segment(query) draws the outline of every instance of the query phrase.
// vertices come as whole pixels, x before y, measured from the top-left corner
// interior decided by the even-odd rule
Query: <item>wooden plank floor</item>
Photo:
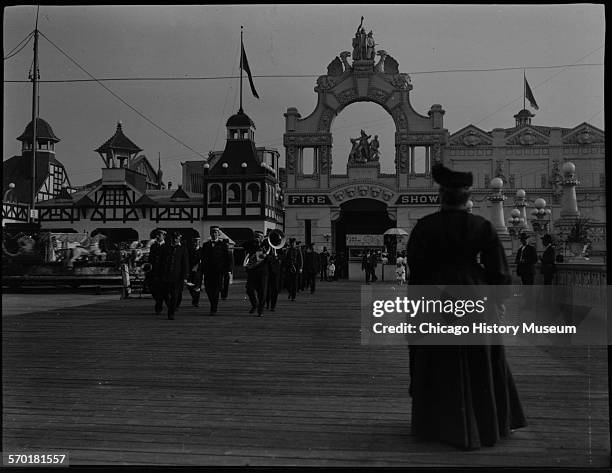
[[[608,465],[607,374],[605,347],[507,347],[508,356],[530,425],[494,447],[466,453],[440,444],[418,442],[410,434],[410,399],[408,395],[408,350],[404,347],[370,347],[360,345],[359,285],[354,282],[320,283],[316,295],[299,293],[294,303],[281,294],[277,311],[260,318],[248,315],[243,284],[234,284],[217,317],[209,317],[205,308],[182,307],[173,322],[153,313],[151,299],[105,300],[91,305],[3,316],[3,451],[69,451],[71,464],[374,466],[555,466],[592,467]]]

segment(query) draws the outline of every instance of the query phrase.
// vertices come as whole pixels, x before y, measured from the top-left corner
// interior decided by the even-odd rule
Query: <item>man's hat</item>
[[[173,239],[176,238],[182,238],[182,234],[179,232],[176,231],[172,233],[172,237]]]
[[[164,230],[160,229],[157,229],[152,232],[153,236],[156,237],[156,236],[162,234],[160,235],[165,235],[168,233]]]
[[[220,230],[220,227],[216,225],[214,225],[210,227],[211,232],[213,229],[216,229]]]
[[[527,233],[523,232],[522,231],[519,235],[519,239],[522,240],[527,240],[529,237]]]
[[[432,176],[435,182],[436,182],[442,186],[452,188],[469,187],[473,185],[473,176],[471,172],[464,172],[454,171],[440,164],[434,164],[432,167]]]

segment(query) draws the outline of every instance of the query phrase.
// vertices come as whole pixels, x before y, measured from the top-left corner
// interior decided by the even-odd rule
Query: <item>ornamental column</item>
[[[575,165],[570,162],[566,162],[562,167],[563,178],[562,183],[561,212],[560,214],[561,218],[572,217],[579,217],[580,213],[577,206],[576,187],[579,183],[579,181],[575,175]]]
[[[492,203],[491,212],[491,222],[499,234],[505,235],[509,234],[504,219],[503,202],[505,201],[506,197],[503,192],[503,182],[501,178],[495,177],[490,182],[490,186],[492,190],[491,194],[488,196],[488,200]]]

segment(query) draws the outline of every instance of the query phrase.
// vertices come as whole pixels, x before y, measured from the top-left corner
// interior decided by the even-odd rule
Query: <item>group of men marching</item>
[[[181,306],[183,289],[186,285],[191,295],[193,306],[199,307],[200,289],[203,281],[210,304],[210,315],[216,315],[220,298],[227,299],[232,264],[228,244],[220,238],[221,233],[219,227],[213,226],[210,231],[211,238],[200,247],[197,239],[189,250],[184,246],[182,240],[182,236],[178,231],[172,234],[169,243],[165,241],[166,232],[158,229],[154,235],[155,241],[150,247],[149,260],[151,267],[148,277],[148,282],[151,293],[155,301],[155,312],[159,314],[163,311],[164,302],[168,311],[168,319],[173,320],[176,310]]]
[[[189,290],[193,306],[199,307],[200,289],[203,283],[210,305],[210,315],[215,315],[218,310],[219,299],[227,299],[232,269],[232,258],[227,241],[221,239],[220,227],[214,226],[210,230],[210,239],[199,247],[199,239],[195,240],[190,248],[185,247],[180,232],[174,232],[167,242],[165,230],[157,230],[154,235],[155,242],[150,246],[149,261],[151,268],[147,277],[150,290],[155,302],[155,313],[161,313],[165,302],[168,312],[168,319],[173,320],[176,312],[182,301],[182,294],[185,287]],[[249,264],[244,264],[247,276],[246,291],[251,306],[248,313],[263,316],[264,308],[275,312],[279,294],[283,288],[287,289],[289,301],[295,301],[297,292],[309,288],[311,294],[315,292],[317,275],[321,272],[321,255],[315,252],[312,244],[306,246],[302,249],[298,246],[295,238],[290,238],[284,248],[273,248],[261,231],[255,231],[253,239],[244,244]]]

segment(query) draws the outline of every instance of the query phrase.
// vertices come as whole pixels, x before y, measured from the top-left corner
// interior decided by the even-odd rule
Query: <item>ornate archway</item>
[[[440,105],[433,105],[426,116],[418,114],[412,107],[409,100],[409,94],[413,87],[408,74],[399,72],[399,63],[384,50],[377,50],[372,31],[366,35],[364,27],[360,25],[352,41],[353,51],[343,51],[327,66],[327,74],[319,77],[314,91],[318,94],[317,106],[310,115],[303,119],[296,108],[288,108],[286,114],[286,130],[284,137],[286,156],[287,188],[292,189],[304,188],[299,181],[306,179],[317,182],[317,188],[329,188],[332,164],[332,136],[330,132],[333,120],[344,108],[353,103],[366,101],[378,104],[392,117],[395,125],[395,171],[398,178],[398,187],[408,187],[411,177],[415,175],[414,156],[414,146],[424,147],[426,163],[424,174],[428,174],[432,163],[443,160],[442,152],[448,133],[443,127],[444,111]],[[306,148],[314,149],[314,163],[312,175],[303,176],[303,155]],[[347,167],[380,167],[376,161],[347,162]],[[352,58],[351,64],[347,58]]]

